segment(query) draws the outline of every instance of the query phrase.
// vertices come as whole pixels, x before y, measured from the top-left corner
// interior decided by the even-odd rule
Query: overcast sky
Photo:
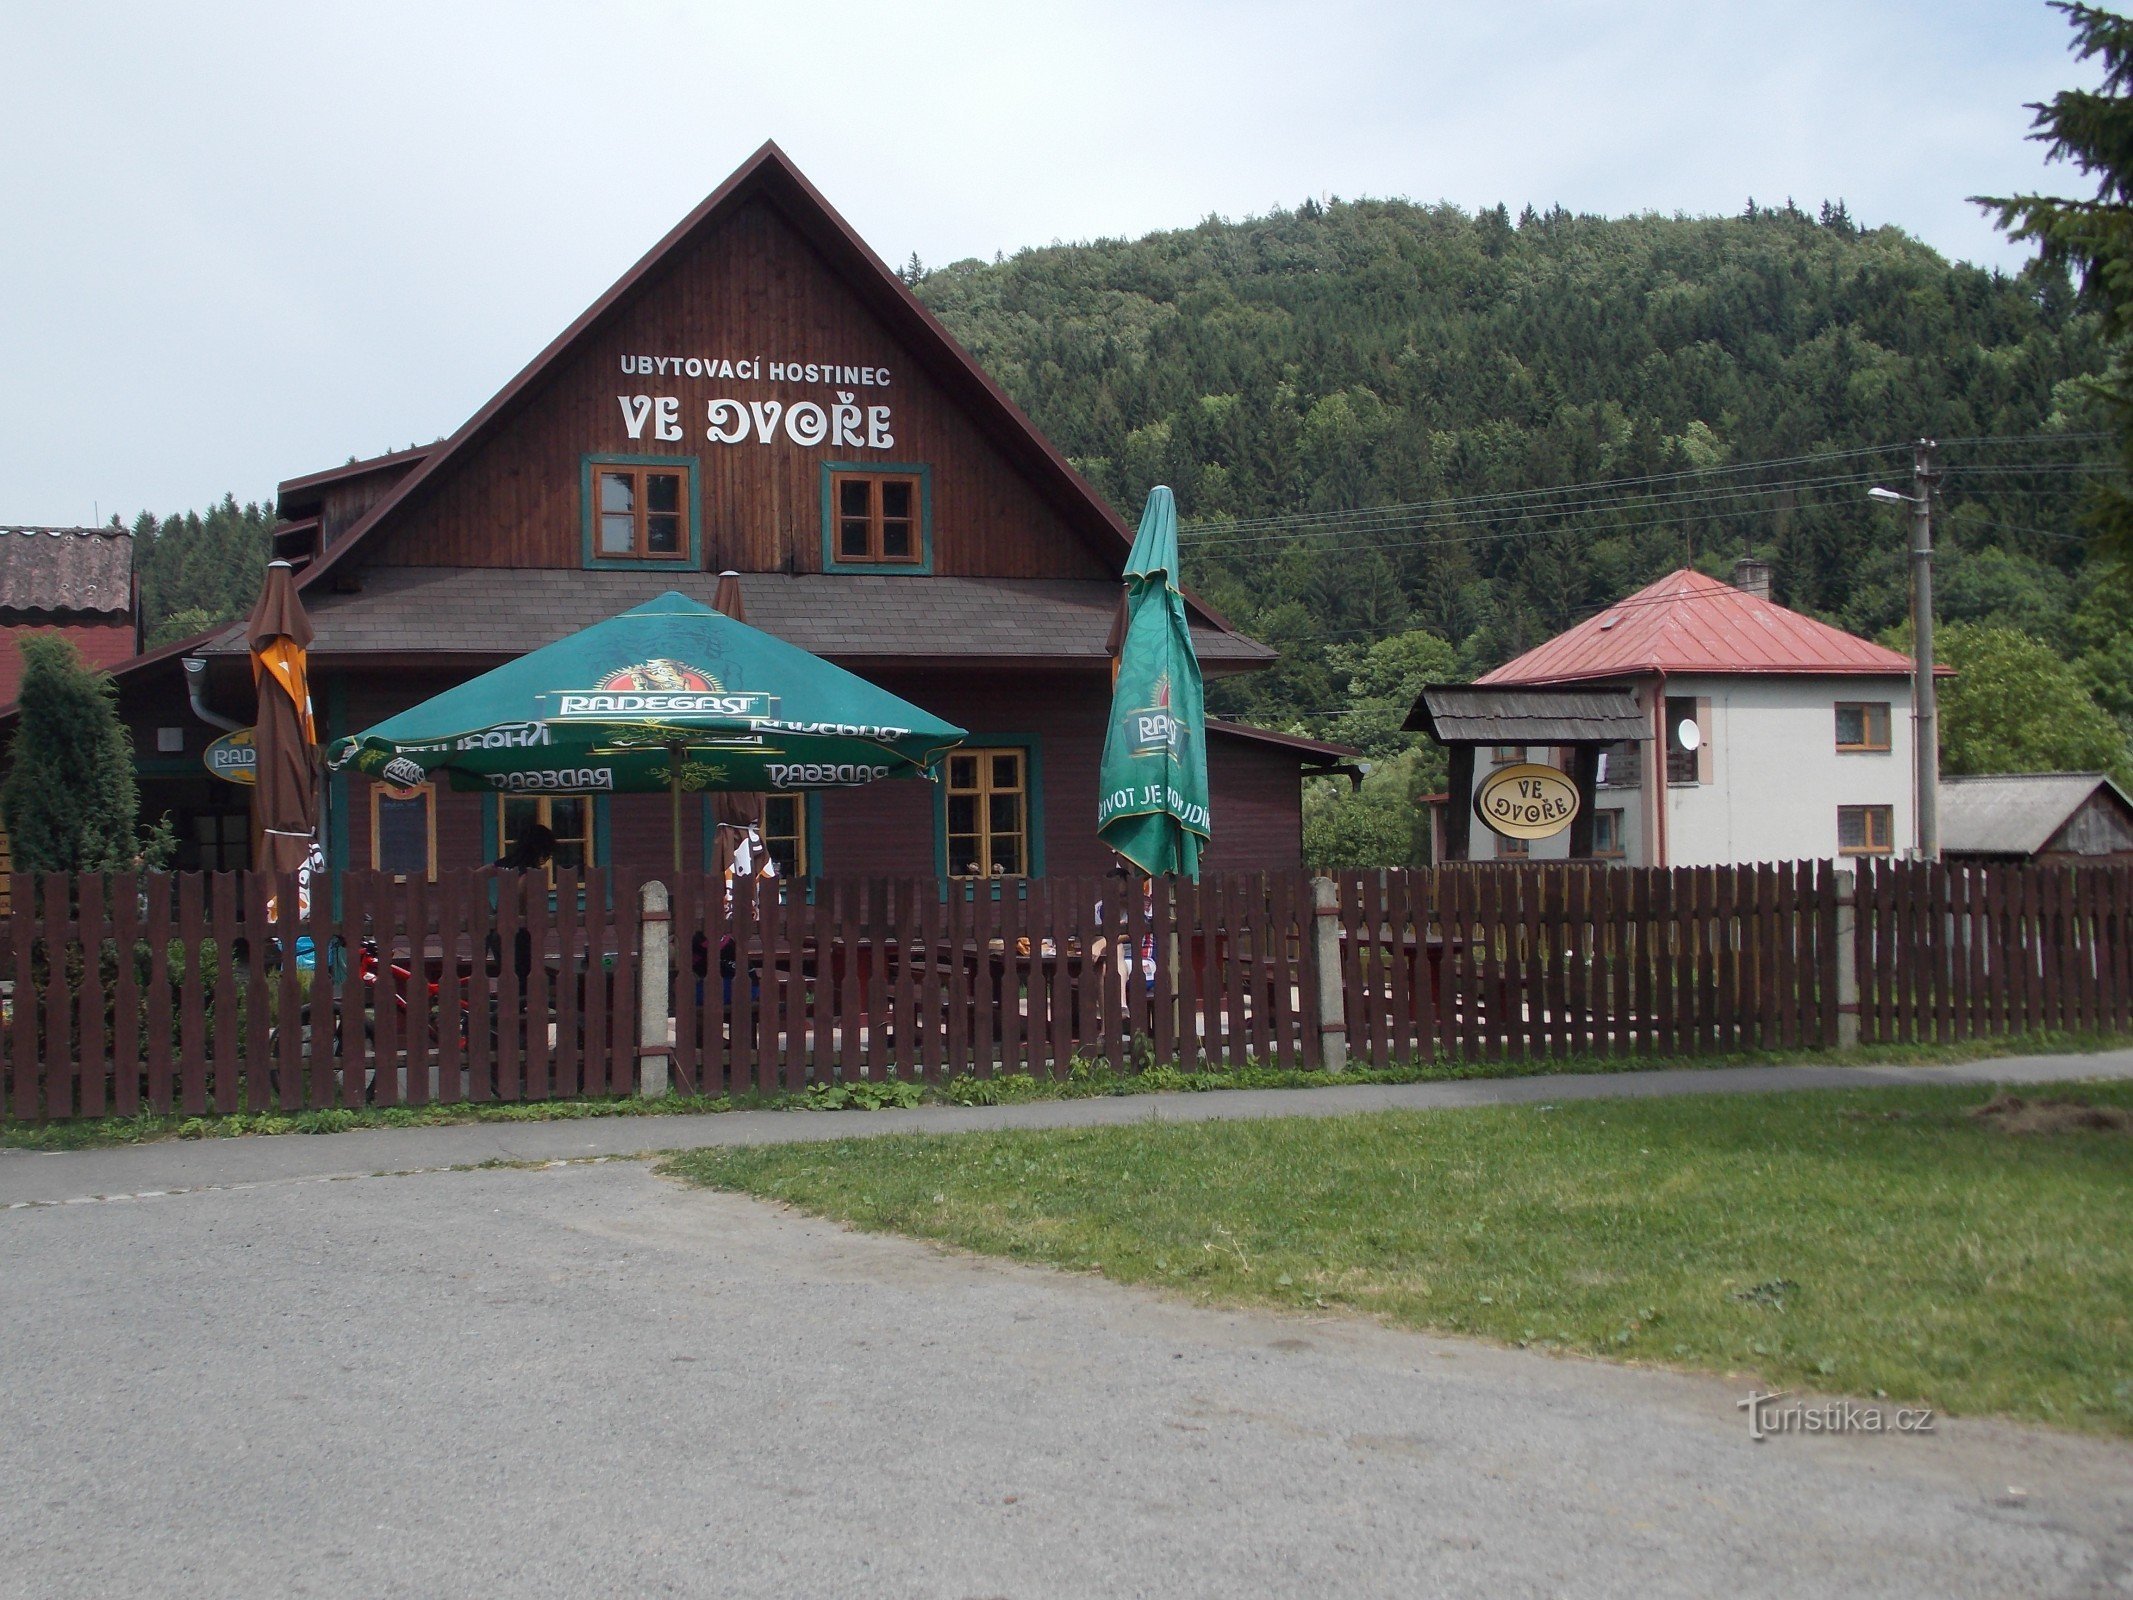
[[[2023,104],[2093,75],[2070,60],[2064,22],[2032,0],[1419,0],[1408,3],[1217,3],[713,4],[706,0],[363,0],[359,3],[12,3],[0,8],[0,523],[64,523],[270,495],[277,479],[450,432],[765,138],[775,138],[886,260],[937,263],[1062,240],[1141,233],[1335,193],[1602,212],[1736,213],[1746,201],[1844,199],[1862,224],[1896,223],[1953,256],[2012,268],[2021,260],[1962,197],[2045,182]]]

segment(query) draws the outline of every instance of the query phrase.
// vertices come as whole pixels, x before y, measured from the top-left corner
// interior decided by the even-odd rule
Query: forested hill
[[[2066,465],[2108,456],[2076,379],[2102,365],[2095,327],[2060,274],[2033,268],[2016,278],[1950,262],[1894,228],[1860,230],[1840,207],[1757,209],[1726,219],[1479,213],[1393,201],[1337,202],[1140,238],[1055,247],[910,274],[922,297],[1131,521],[1152,483],[1173,485],[1187,524],[1187,579],[1217,607],[1285,652],[1280,670],[1217,689],[1226,709],[1339,736],[1371,642],[1408,634],[1407,655],[1464,673],[1484,670],[1647,580],[1689,560],[1723,576],[1743,549],[1773,560],[1778,598],[1871,635],[1904,614],[1901,520],[1863,498],[1870,482],[1904,483],[1910,438],[1946,441],[1943,589],[1951,617],[2017,622],[2071,658],[2079,476]],[[1655,477],[1630,489],[1567,487]]]

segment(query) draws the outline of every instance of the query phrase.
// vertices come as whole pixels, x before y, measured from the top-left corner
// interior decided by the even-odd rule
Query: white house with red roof
[[[1635,865],[1684,866],[1909,853],[1917,847],[1912,747],[1910,658],[1770,602],[1767,565],[1743,560],[1732,586],[1688,568],[1676,571],[1480,678],[1483,685],[1549,686],[1606,685],[1631,689],[1652,730],[1647,739],[1608,750],[1596,795],[1594,853]],[[1568,851],[1568,833],[1524,845],[1477,828],[1472,845],[1477,858],[1562,858]],[[1523,759],[1561,765],[1554,751],[1498,747],[1475,762],[1477,786],[1497,764]]]

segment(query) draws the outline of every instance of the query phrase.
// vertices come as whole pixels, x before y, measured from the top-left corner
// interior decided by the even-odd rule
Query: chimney
[[[1771,600],[1771,585],[1772,569],[1769,563],[1751,556],[1743,555],[1736,560],[1733,570],[1732,583],[1734,587],[1756,598],[1766,601]]]

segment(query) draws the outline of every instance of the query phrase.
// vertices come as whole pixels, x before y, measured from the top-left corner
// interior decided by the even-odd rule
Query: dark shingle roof
[[[1104,580],[1015,579],[758,573],[742,575],[749,624],[820,655],[838,660],[996,658],[1102,661],[1120,590]],[[317,633],[311,652],[318,656],[456,653],[501,657],[523,654],[672,589],[710,604],[719,578],[712,572],[646,573],[549,569],[378,567],[365,573],[363,591],[349,595],[315,587],[303,597]],[[1203,667],[1211,671],[1256,666],[1273,659],[1272,650],[1242,636],[1202,626],[1193,630]],[[243,653],[242,628],[232,628],[205,648],[211,654]]]
[[[1649,723],[1638,710],[1633,692],[1623,688],[1572,689],[1474,685],[1426,685],[1404,724],[1405,730],[1425,732],[1440,743],[1567,744],[1637,740],[1650,734]]]
[[[0,526],[0,610],[26,612],[85,612],[130,615],[134,542],[131,532],[118,528]]]

